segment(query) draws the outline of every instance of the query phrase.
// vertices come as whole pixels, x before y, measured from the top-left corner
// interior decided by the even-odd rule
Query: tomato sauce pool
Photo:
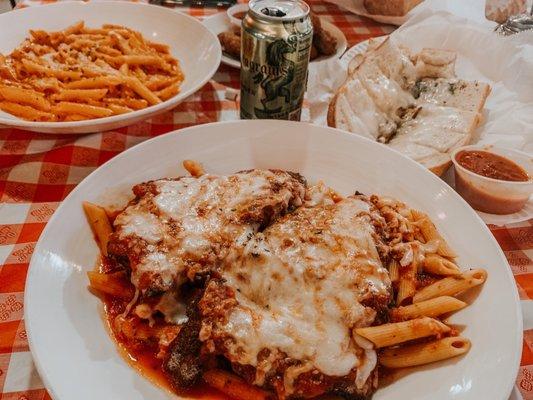
[[[234,17],[241,20],[244,18],[247,13],[246,11],[240,11],[242,12],[237,12],[231,15],[233,15],[233,17]]]
[[[491,214],[510,214],[521,210],[529,197],[528,193],[522,194],[523,189],[516,192],[507,189],[507,182],[511,183],[528,182],[530,178],[525,170],[514,162],[497,154],[481,150],[462,150],[455,157],[456,162],[463,168],[476,174],[480,178],[472,179],[463,173],[459,173],[456,168],[455,181],[456,189],[461,195],[474,209]],[[481,177],[490,178],[501,182],[479,181]]]
[[[496,154],[495,154],[484,151],[473,150],[475,151],[462,151],[457,154],[456,159],[459,164],[468,170],[482,176],[494,179],[506,181],[528,181],[529,177],[526,171],[512,161]]]

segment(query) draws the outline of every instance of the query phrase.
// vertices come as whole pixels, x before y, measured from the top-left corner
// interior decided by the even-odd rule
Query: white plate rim
[[[487,226],[479,216],[456,192],[452,190],[454,196],[470,213],[480,225],[480,229],[484,232],[495,248],[505,269],[506,278],[513,284],[513,291],[515,307],[513,311],[516,315],[517,329],[515,336],[516,347],[513,352],[514,366],[508,370],[505,389],[501,392],[506,396],[498,399],[506,400],[514,387],[515,379],[519,369],[522,350],[523,332],[523,323],[520,300],[512,271],[501,248]],[[215,125],[222,125],[243,124],[251,121],[231,121],[215,122],[202,125],[197,125],[172,131],[167,134],[152,138],[128,149],[109,160],[96,169],[74,188],[61,203],[47,223],[34,249],[33,254],[39,253],[42,241],[55,222],[60,217],[62,207],[79,191],[83,188],[82,183],[101,170],[110,167],[128,152],[138,151],[142,148],[172,135],[192,135],[197,130],[211,127]],[[38,355],[39,351],[35,346],[33,338],[35,334],[29,305],[32,304],[31,295],[31,286],[39,283],[32,280],[35,274],[36,264],[33,256],[29,265],[26,279],[24,295],[24,317],[28,338],[28,342],[34,363],[45,386],[54,399],[58,399],[52,385],[46,373],[46,368],[42,363]],[[322,129],[327,130],[329,134],[343,135],[357,141],[361,140],[379,146],[377,142],[358,135],[353,135],[340,130],[328,127],[319,127]],[[420,170],[432,177],[433,180],[441,180],[436,176],[432,174],[418,163],[405,156],[398,151],[380,146],[382,148],[397,154]],[[302,124],[316,128],[317,126],[309,123],[272,120],[267,123],[280,124],[280,128],[286,128],[287,123],[295,126]],[[134,374],[140,374],[135,370]],[[60,400],[70,400],[64,398]]]
[[[138,121],[143,120],[172,108],[204,86],[213,76],[219,67],[221,59],[221,49],[219,39],[207,28],[206,33],[212,37],[212,43],[220,51],[216,51],[215,60],[207,75],[188,90],[181,92],[167,100],[155,105],[131,112],[131,113],[81,121],[63,122],[39,122],[27,121],[19,118],[13,119],[6,118],[0,115],[0,124],[11,127],[46,133],[77,134],[98,131],[101,127],[112,126],[113,129],[133,124]],[[66,6],[78,8],[85,7],[98,7],[103,4],[138,8],[141,14],[144,7],[162,9],[169,13],[176,13],[194,23],[206,28],[198,19],[180,11],[146,3],[115,0],[106,0],[105,2],[99,1],[86,2],[82,1],[60,1],[55,3],[17,9],[0,15],[0,25],[3,19],[8,20],[12,13],[20,14],[42,7],[62,9]]]
[[[338,41],[336,51],[332,56],[320,57],[310,62],[310,64],[316,63],[329,60],[333,58],[340,58],[345,53],[348,44],[346,37],[342,31],[342,30],[325,18],[321,18],[321,23],[325,26],[326,30],[336,37]],[[215,27],[224,24],[228,28],[232,26],[226,12],[221,12],[212,15],[205,18],[202,22],[213,34],[217,35],[223,31]],[[224,64],[234,68],[240,69],[240,61],[226,55],[221,49],[222,56],[220,61]]]

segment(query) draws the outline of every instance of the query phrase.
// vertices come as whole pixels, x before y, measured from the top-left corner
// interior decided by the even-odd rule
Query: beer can
[[[242,23],[241,66],[240,82],[241,86],[240,107],[240,119],[272,119],[299,120],[306,86],[313,31],[308,5],[302,1],[296,0],[250,0],[249,10]]]

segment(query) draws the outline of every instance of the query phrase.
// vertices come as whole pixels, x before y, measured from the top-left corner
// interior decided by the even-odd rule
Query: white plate
[[[321,23],[324,29],[330,33],[337,41],[337,45],[336,52],[330,56],[321,56],[311,62],[313,63],[328,60],[332,58],[340,58],[347,48],[347,41],[345,36],[341,30],[333,24],[324,19],[321,19]],[[233,26],[230,21],[230,20],[225,12],[221,12],[204,19],[203,23],[213,34],[217,35],[222,32],[229,30]],[[222,52],[222,63],[235,68],[240,68],[240,61],[228,55],[224,52]]]
[[[109,190],[116,196],[129,193],[132,185],[149,179],[184,174],[179,162],[184,159],[194,159],[202,162],[207,171],[222,174],[250,168],[280,168],[300,172],[312,182],[321,179],[344,194],[360,191],[394,196],[428,213],[450,244],[459,254],[459,264],[465,267],[485,267],[490,275],[480,293],[469,297],[471,305],[453,316],[451,322],[465,327],[463,334],[473,342],[471,351],[464,357],[420,368],[376,393],[374,400],[408,399],[413,400],[507,400],[516,376],[522,347],[522,323],[516,286],[505,257],[487,227],[465,202],[444,182],[418,164],[380,144],[337,130],[302,123],[271,121],[240,121],[197,126],[161,136],[138,145],[110,160],[80,183],[59,207],[47,225],[34,251],[26,284],[25,301],[25,321],[36,366],[55,400],[91,400],[98,399],[157,400],[168,399],[168,394],[144,379],[121,358],[108,334],[100,317],[101,302],[88,292],[85,272],[93,268],[98,256],[98,249],[82,211],[81,203],[85,200],[106,204],[112,201]]]
[[[166,101],[144,109],[125,114],[104,118],[73,122],[33,122],[23,120],[4,112],[0,111],[0,123],[28,130],[51,133],[83,133],[113,129],[146,119],[174,107],[187,97],[202,87],[215,74],[220,62],[220,45],[218,39],[196,19],[168,8],[138,3],[120,1],[86,2],[60,2],[42,7],[30,7],[6,13],[0,15],[0,53],[5,54],[9,53],[29,35],[28,29],[60,30],[80,20],[84,20],[88,27],[98,27],[105,23],[120,24],[139,31],[148,39],[169,45],[173,56],[178,59],[185,76],[180,93]]]

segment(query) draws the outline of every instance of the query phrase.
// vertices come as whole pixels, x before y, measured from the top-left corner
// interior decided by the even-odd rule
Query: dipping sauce
[[[231,15],[234,17],[241,20],[246,16],[247,12],[245,11],[240,11],[242,12],[237,12]]]
[[[532,161],[526,156],[516,153],[517,160],[522,160],[520,165],[505,157],[509,150],[493,148],[493,152],[474,148],[465,148],[457,152],[453,160],[455,164],[455,189],[476,210],[492,214],[509,214],[517,212],[523,208],[533,190],[533,183],[528,173],[522,166],[524,162],[528,163]]]
[[[506,181],[528,181],[529,177],[525,170],[512,161],[499,155],[484,151],[478,150],[464,150],[457,154],[456,159],[459,164],[470,171],[485,177]]]

